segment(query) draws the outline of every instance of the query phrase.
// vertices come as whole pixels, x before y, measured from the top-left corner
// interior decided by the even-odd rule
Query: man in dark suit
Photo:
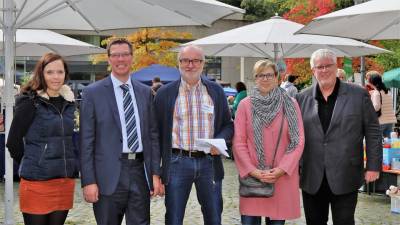
[[[222,201],[221,185],[224,173],[221,159],[215,147],[211,147],[211,154],[207,154],[202,151],[198,151],[195,141],[200,138],[222,138],[229,142],[233,134],[233,124],[223,89],[216,83],[201,77],[205,59],[203,51],[199,47],[191,45],[182,48],[178,55],[179,67],[181,74],[181,79],[163,86],[159,90],[155,98],[155,108],[158,113],[157,118],[160,136],[160,143],[162,154],[162,179],[166,194],[165,200],[166,212],[165,225],[182,225],[186,205],[193,183],[196,187],[198,200],[201,205],[205,225],[221,225]]]
[[[302,112],[305,134],[305,146],[301,163],[301,184],[306,221],[308,225],[320,225],[327,224],[329,211],[331,205],[333,224],[338,225],[347,225],[354,224],[354,216],[357,200],[358,190],[364,181],[372,182],[378,179],[382,160],[382,144],[378,120],[370,98],[366,90],[359,86],[342,82],[336,77],[337,66],[336,55],[328,49],[320,49],[313,53],[310,60],[311,67],[317,83],[298,94],[296,97]],[[363,141],[365,137],[367,159],[366,164],[366,172],[364,172]]]
[[[158,141],[158,134],[152,102],[153,96],[150,88],[130,78],[130,69],[132,61],[132,45],[125,39],[116,39],[111,41],[107,47],[108,61],[112,69],[110,76],[85,88],[80,108],[81,177],[84,197],[87,202],[92,203],[97,224],[108,225],[121,224],[124,214],[127,225],[144,225],[150,224],[150,195],[157,195],[161,192],[160,169],[160,153]]]

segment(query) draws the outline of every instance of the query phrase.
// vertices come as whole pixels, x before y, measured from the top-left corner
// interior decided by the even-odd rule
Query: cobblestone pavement
[[[391,213],[390,210],[390,198],[383,196],[372,196],[364,194],[359,194],[358,203],[356,211],[356,224],[361,225],[382,225],[380,224],[391,225],[400,224],[400,215]],[[224,199],[223,225],[235,225],[240,224],[240,217],[238,207],[238,190],[237,173],[233,162],[229,160],[225,160],[224,164],[226,172],[226,175],[223,183]],[[66,224],[73,225],[91,225],[95,223],[91,205],[83,201],[79,180],[77,180],[74,207],[70,212],[67,219]],[[199,225],[203,224],[202,216],[199,205],[196,198],[195,189],[193,189],[187,207],[184,225]],[[151,224],[158,225],[164,224],[164,215],[165,211],[163,198],[154,198],[151,203]],[[18,182],[14,184],[15,195],[15,218],[18,225],[23,224],[23,220],[18,207]],[[0,224],[3,224],[4,218],[4,183],[0,183]],[[302,217],[296,220],[289,221],[285,224],[294,225],[300,225],[305,224],[304,214]]]

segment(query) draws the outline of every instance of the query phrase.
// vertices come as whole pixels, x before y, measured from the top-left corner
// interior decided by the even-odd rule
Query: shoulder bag
[[[242,179],[239,175],[239,193],[241,197],[272,197],[274,193],[274,183],[267,183],[263,182],[256,178],[249,175],[250,176],[243,177]],[[273,168],[276,154],[280,141],[282,133],[283,123],[284,119],[284,115],[282,115],[282,117],[279,134],[276,146],[275,146],[273,159],[271,167],[267,166],[266,165],[266,169],[268,169]]]

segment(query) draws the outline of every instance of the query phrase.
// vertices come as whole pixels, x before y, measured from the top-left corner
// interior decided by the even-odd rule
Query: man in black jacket
[[[300,183],[303,193],[303,202],[307,225],[318,225],[327,224],[329,208],[331,204],[333,221],[334,225],[354,225],[354,214],[356,206],[358,190],[364,181],[372,182],[378,179],[382,160],[382,148],[380,130],[378,120],[369,96],[365,89],[358,86],[341,82],[336,76],[337,67],[336,56],[331,50],[321,49],[313,53],[310,60],[311,68],[318,83],[303,91],[296,97],[302,112],[305,134],[305,146],[301,163],[301,177]],[[366,165],[366,172],[364,172],[363,141],[365,137],[367,158]]]

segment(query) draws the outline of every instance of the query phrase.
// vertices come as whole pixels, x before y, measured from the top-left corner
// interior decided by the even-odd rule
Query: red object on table
[[[388,170],[390,170],[390,165],[382,165],[382,169],[383,171]]]

